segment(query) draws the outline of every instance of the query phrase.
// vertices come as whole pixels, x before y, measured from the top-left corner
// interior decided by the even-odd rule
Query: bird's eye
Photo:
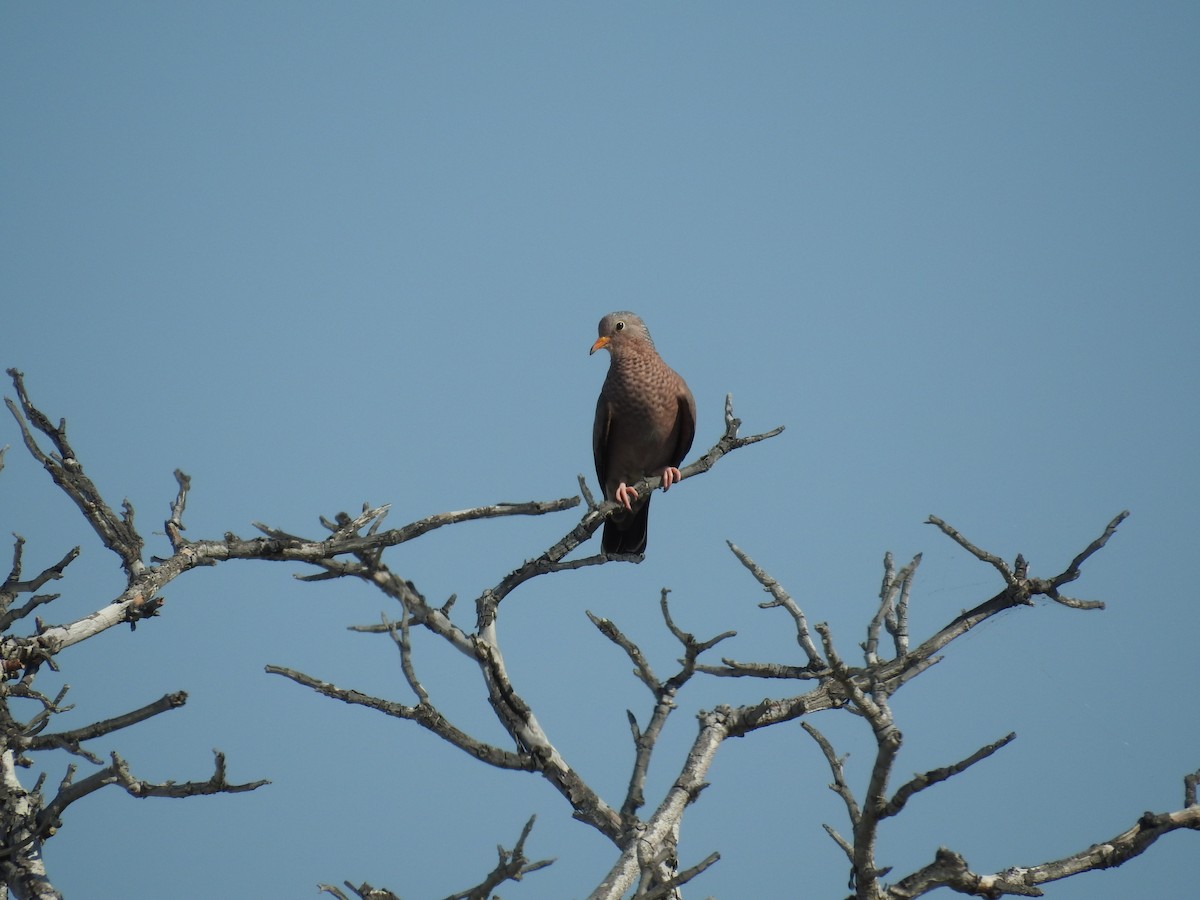
[[[620,331],[624,329],[625,325],[624,321],[619,321],[615,323],[614,328],[615,331]]]

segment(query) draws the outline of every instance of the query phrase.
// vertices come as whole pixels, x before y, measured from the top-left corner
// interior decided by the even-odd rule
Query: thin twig
[[[962,534],[935,515],[930,515],[926,520],[928,524],[933,524],[949,537],[978,559],[992,565],[1001,575],[1007,584],[1013,584],[1015,580],[1012,572],[1004,561],[997,556],[981,549],[966,539]]]
[[[913,795],[964,771],[976,763],[990,756],[1011,742],[1016,738],[1016,733],[1012,732],[1000,739],[979,749],[964,759],[949,766],[928,771],[915,777],[900,787],[880,813],[880,818],[892,817],[899,813]]]
[[[839,757],[826,737],[811,723],[802,721],[801,726],[817,744],[825,757],[834,780],[828,787],[840,796],[847,809],[847,814],[853,828],[857,829],[861,819],[861,810],[845,779],[844,770],[845,757]],[[838,841],[852,863],[853,861],[853,850],[849,845]]]
[[[532,815],[523,828],[517,842],[511,851],[505,849],[501,846],[497,847],[499,861],[496,867],[480,884],[461,892],[449,896],[445,900],[488,900],[493,889],[507,881],[519,882],[528,874],[553,864],[554,859],[546,859],[530,862],[524,853],[524,845],[531,832],[536,817]]]
[[[727,541],[729,548],[755,578],[772,597],[771,601],[760,603],[758,608],[767,609],[782,606],[792,617],[797,631],[797,642],[809,660],[809,668],[813,671],[825,670],[826,666],[810,635],[806,618],[799,606],[781,585],[743,551],[731,542]]]

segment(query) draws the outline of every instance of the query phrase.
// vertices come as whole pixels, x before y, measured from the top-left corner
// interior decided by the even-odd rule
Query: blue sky
[[[658,590],[670,586],[678,624],[702,636],[737,629],[723,651],[740,659],[795,661],[795,641],[723,542],[731,539],[775,575],[851,656],[872,612],[883,552],[925,553],[914,598],[913,633],[924,636],[999,589],[997,577],[922,522],[934,512],[985,548],[1051,576],[1126,507],[1133,515],[1073,589],[1108,610],[1020,609],[969,635],[894,701],[905,742],[896,777],[950,763],[1011,731],[1018,741],[971,772],[921,796],[881,838],[880,860],[908,872],[947,843],[981,871],[1044,861],[1118,834],[1144,811],[1179,807],[1184,773],[1200,767],[1193,587],[1200,326],[1200,7],[1190,3],[822,4],[6,4],[0,12],[0,283],[5,311],[0,362],[24,370],[32,396],[52,418],[66,416],[78,455],[112,504],[129,497],[144,533],[160,531],[179,466],[193,477],[188,536],[251,535],[253,520],[316,536],[319,515],[390,502],[392,524],[481,503],[569,496],[590,468],[590,421],[606,361],[586,354],[603,313],[635,309],[700,405],[695,455],[717,440],[727,391],[748,432],[787,425],[780,439],[739,452],[655,503],[647,561],[540,578],[507,600],[500,627],[511,674],[563,754],[608,798],[621,795],[632,755],[624,709],[648,715],[649,696],[583,610],[615,619],[665,673],[678,653],[658,618]],[[93,747],[119,750],[144,778],[204,778],[219,746],[235,779],[273,779],[255,795],[140,803],[112,790],[73,807],[45,858],[67,896],[140,896],[292,898],[320,882],[369,881],[410,897],[443,896],[477,881],[536,811],[530,854],[559,860],[504,897],[584,897],[610,866],[613,851],[536,778],[489,770],[406,724],[326,700],[262,671],[269,662],[408,702],[390,642],[344,630],[397,611],[362,585],[297,584],[286,566],[230,564],[176,581],[161,619],[89,641],[61,658],[76,726],[187,689],[188,706]],[[819,751],[795,724],[725,746],[682,832],[684,863],[723,852],[692,893],[725,897],[843,896],[846,865],[819,825],[846,827]],[[48,618],[82,617],[120,592],[119,569],[24,451],[14,424],[1,426],[0,531],[24,534],[29,571],[83,544]],[[573,526],[570,514],[448,528],[390,552],[390,564],[432,597],[471,598]],[[1185,897],[1194,881],[1195,836],[1174,834],[1122,869],[1048,886],[1052,898]],[[417,673],[456,723],[499,741],[474,669],[430,640],[417,640]],[[654,764],[650,797],[668,785],[694,732],[695,709],[759,699],[780,686],[720,681],[690,683]],[[832,715],[817,719],[864,784],[872,745],[865,724]]]

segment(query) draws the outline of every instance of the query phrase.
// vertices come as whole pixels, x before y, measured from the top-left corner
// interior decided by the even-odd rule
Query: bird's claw
[[[632,511],[632,501],[638,500],[639,496],[636,490],[622,481],[615,490],[614,500],[622,504],[627,510]],[[671,485],[682,480],[681,471],[675,467],[669,466],[664,468],[661,474],[663,491],[667,491]]]
[[[614,498],[617,502],[622,503],[627,510],[632,511],[631,499],[638,500],[638,494],[636,490],[628,486],[622,481],[615,492]]]
[[[662,488],[664,492],[668,490],[672,483],[676,483],[682,480],[681,471],[675,467],[665,467],[662,473]]]

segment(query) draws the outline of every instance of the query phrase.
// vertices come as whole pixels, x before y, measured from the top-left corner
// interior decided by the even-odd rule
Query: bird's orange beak
[[[600,336],[594,343],[589,351],[589,355],[593,354],[597,351],[607,346],[610,342],[610,337],[606,336]]]

